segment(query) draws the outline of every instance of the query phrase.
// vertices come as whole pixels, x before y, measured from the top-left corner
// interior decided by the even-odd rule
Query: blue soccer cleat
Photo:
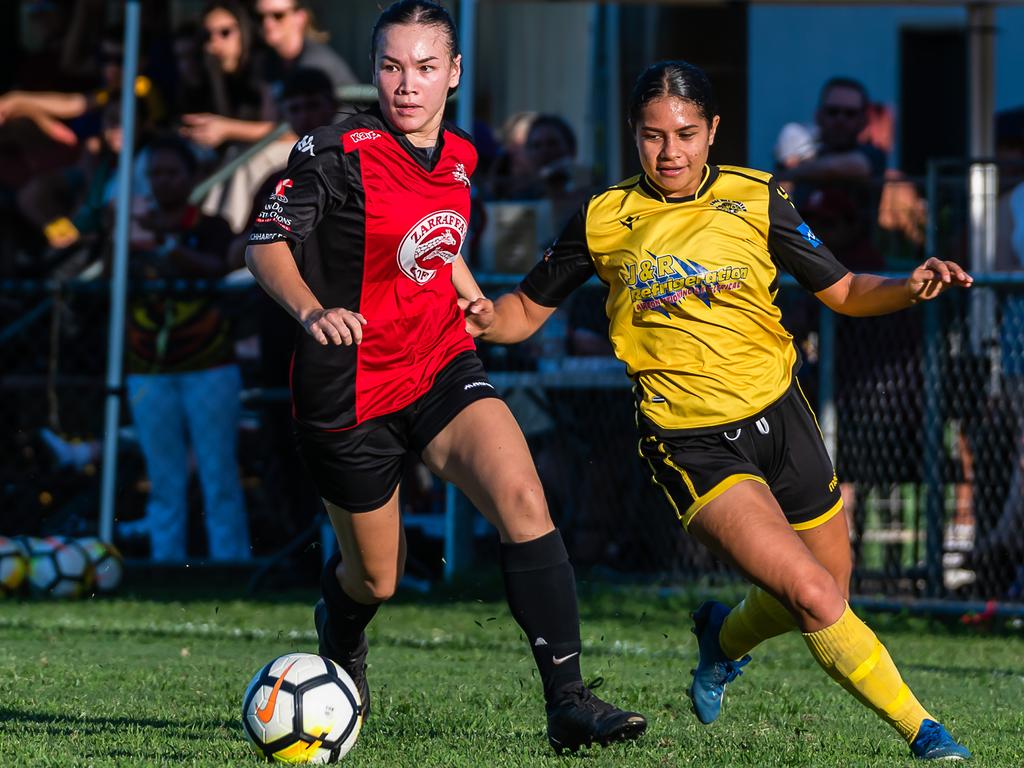
[[[692,615],[694,622],[693,632],[698,638],[699,657],[696,669],[691,671],[694,680],[688,690],[695,714],[702,723],[709,724],[718,718],[722,706],[725,685],[743,673],[742,669],[752,658],[748,655],[739,660],[728,659],[721,649],[718,638],[723,623],[730,610],[727,606],[712,600],[702,604]]]
[[[909,746],[915,758],[929,760],[967,760],[973,757],[967,748],[955,741],[945,728],[939,723],[929,719],[924,719],[916,736]]]

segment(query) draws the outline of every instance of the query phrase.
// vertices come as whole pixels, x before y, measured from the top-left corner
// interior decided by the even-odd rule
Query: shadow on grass
[[[125,729],[138,728],[178,732],[174,735],[185,737],[192,736],[199,731],[207,733],[220,729],[241,732],[241,727],[237,722],[213,719],[172,719],[128,717],[124,716],[116,717],[65,715],[27,711],[0,706],[0,722],[31,727],[39,726],[50,735],[65,737],[72,731],[89,735],[111,732],[123,733]]]

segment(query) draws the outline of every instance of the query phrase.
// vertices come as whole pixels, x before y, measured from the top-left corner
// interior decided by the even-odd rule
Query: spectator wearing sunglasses
[[[859,137],[868,123],[870,100],[865,85],[849,77],[835,77],[828,80],[822,88],[815,117],[815,129],[811,133],[817,142],[807,141],[796,158],[780,158],[779,177],[790,182],[794,203],[805,215],[808,224],[817,232],[819,225],[812,214],[830,199],[842,208],[846,217],[851,210],[856,221],[846,221],[846,232],[828,239],[833,248],[854,271],[883,269],[881,254],[873,244],[874,224],[878,219],[879,196],[886,166],[886,155],[874,146],[860,142]],[[822,212],[821,230],[828,228],[827,222],[835,218],[827,206]]]
[[[836,325],[835,391],[839,435],[836,462],[844,504],[854,536],[854,549],[859,551],[865,525],[864,511],[857,501],[872,487],[887,487],[896,482],[917,482],[920,478],[920,430],[907,430],[903,425],[920,423],[917,389],[919,378],[918,327],[899,314],[850,322],[840,318]],[[828,243],[839,259],[853,271],[877,272],[887,268],[880,243],[879,211],[888,158],[881,149],[864,141],[872,105],[865,86],[852,78],[834,77],[822,86],[813,130],[817,145],[794,163],[780,159],[779,175],[789,181],[792,199],[816,237]],[[818,327],[817,307],[793,297],[786,309],[792,314],[796,338],[803,339]],[[809,352],[814,344],[802,344]]]
[[[257,0],[255,8],[263,40],[270,49],[263,74],[264,81],[270,85],[270,96],[275,102],[280,99],[285,81],[292,71],[299,68],[320,70],[329,76],[336,93],[341,86],[359,83],[347,62],[334,50],[326,44],[327,35],[317,29],[311,8],[305,0]]]
[[[276,115],[264,108],[263,89],[257,74],[254,52],[257,36],[250,17],[242,4],[236,0],[209,0],[204,7],[198,32],[202,48],[202,62],[203,76],[200,82],[185,86],[179,94],[183,115],[183,135],[195,143],[208,148],[219,148],[232,142],[249,143],[256,142],[274,128]]]

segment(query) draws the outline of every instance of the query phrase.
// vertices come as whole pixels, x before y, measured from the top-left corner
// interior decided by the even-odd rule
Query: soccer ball
[[[269,760],[292,763],[331,763],[340,760],[354,745],[362,725],[362,707],[357,689],[348,674],[331,659],[307,653],[290,653],[274,659],[258,672],[249,684],[243,700],[242,718],[245,734],[258,752]]]
[[[29,551],[28,583],[31,593],[36,596],[47,596],[61,598],[75,598],[87,593],[92,587],[94,575],[93,568],[85,551],[72,541],[63,541],[55,537],[42,539],[30,538],[22,541]]]
[[[99,593],[108,594],[114,592],[121,583],[123,575],[123,561],[120,551],[112,544],[104,542],[96,537],[82,537],[74,542],[85,551],[94,569],[95,590]]]
[[[21,546],[16,542],[8,538],[0,536],[0,597],[14,596],[21,588],[28,570],[28,561]]]

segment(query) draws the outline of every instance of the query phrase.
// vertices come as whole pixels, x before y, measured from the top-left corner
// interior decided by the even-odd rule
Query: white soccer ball
[[[64,541],[54,536],[46,539],[28,538],[22,542],[28,550],[29,558],[28,583],[31,594],[35,596],[46,596],[58,598],[77,598],[89,592],[93,586],[94,573],[92,565],[86,552],[72,541]]]
[[[0,598],[16,595],[20,590],[27,574],[28,566],[28,561],[21,546],[12,539],[0,536]]]
[[[249,684],[243,700],[242,719],[245,734],[260,754],[271,760],[290,763],[331,763],[340,760],[354,745],[362,725],[362,706],[356,686],[346,672],[334,662],[324,657],[306,653],[290,653],[274,659],[258,672]]]
[[[93,566],[95,578],[94,582],[95,590],[99,593],[108,594],[114,592],[121,583],[123,575],[123,558],[118,549],[112,544],[102,541],[96,537],[83,537],[74,541],[86,552]]]

